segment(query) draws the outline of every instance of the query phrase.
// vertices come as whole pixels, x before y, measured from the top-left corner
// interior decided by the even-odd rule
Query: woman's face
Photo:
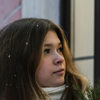
[[[46,87],[55,87],[60,86],[64,83],[65,69],[65,61],[62,51],[63,47],[62,49],[62,44],[57,35],[55,31],[48,31],[48,32],[44,40],[44,49],[42,62],[37,72],[36,77],[37,82],[41,85],[39,86]]]

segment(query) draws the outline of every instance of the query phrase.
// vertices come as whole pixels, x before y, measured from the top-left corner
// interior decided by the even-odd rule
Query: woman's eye
[[[61,47],[60,49],[59,47],[57,51],[59,52],[62,52],[63,48]]]
[[[50,49],[45,49],[44,52],[45,54],[50,53]]]

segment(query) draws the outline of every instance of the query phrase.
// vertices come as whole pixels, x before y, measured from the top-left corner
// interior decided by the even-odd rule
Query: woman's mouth
[[[62,69],[64,68],[60,69],[54,72],[54,74],[60,74],[58,75],[64,74],[64,69]]]

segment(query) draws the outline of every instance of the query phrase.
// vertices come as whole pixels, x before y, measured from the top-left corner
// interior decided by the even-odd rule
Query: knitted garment
[[[63,92],[64,91],[66,87],[69,87],[65,85],[61,85],[63,86],[55,87],[50,87],[42,88],[52,99],[53,100],[60,100],[61,96],[62,96]],[[48,98],[47,96],[47,100],[51,100]],[[65,97],[63,97],[63,100],[65,100]]]

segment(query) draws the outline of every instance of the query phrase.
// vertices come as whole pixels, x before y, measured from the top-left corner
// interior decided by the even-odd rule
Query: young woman
[[[68,47],[66,38],[62,29],[58,26],[49,20],[45,19],[31,18],[27,18],[25,19],[21,19],[14,22],[4,27],[0,32],[0,100],[77,100],[77,99],[74,94],[74,92],[73,85],[78,84],[82,90],[83,94],[84,93],[87,87],[87,79],[78,72],[74,66],[72,56]]]

